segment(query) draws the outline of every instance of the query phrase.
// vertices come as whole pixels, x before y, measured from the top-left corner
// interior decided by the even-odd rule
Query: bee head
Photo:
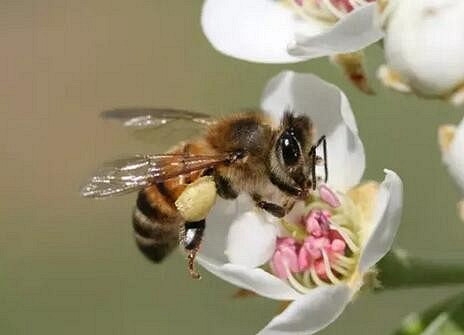
[[[306,197],[313,184],[311,170],[313,165],[309,155],[313,140],[313,128],[311,120],[306,116],[299,116],[287,111],[282,118],[279,130],[275,133],[273,147],[269,156],[270,162],[269,161],[271,182],[284,192],[290,195],[303,198]]]

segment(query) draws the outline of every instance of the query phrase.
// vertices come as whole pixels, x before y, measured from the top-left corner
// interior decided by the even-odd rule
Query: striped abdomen
[[[179,243],[179,235],[181,226],[184,222],[182,218],[179,214],[175,206],[175,201],[185,189],[188,184],[192,182],[200,176],[201,171],[198,171],[170,179],[162,183],[153,184],[139,192],[133,215],[133,224],[135,239],[138,247],[146,257],[155,262],[161,262]],[[188,144],[175,151],[181,151],[194,153],[200,149],[193,144]]]
[[[182,221],[175,208],[174,203],[165,199],[159,190],[157,185],[155,184],[139,192],[133,215],[133,224],[135,240],[139,249],[143,252],[145,256],[155,262],[159,262],[173,250],[177,246],[179,237],[179,227]]]

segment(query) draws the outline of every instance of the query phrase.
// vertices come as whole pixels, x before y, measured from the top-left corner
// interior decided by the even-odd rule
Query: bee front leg
[[[262,200],[262,197],[258,194],[253,194],[252,197],[257,207],[262,209],[266,211],[272,215],[278,218],[281,218],[285,216],[287,212],[286,208],[280,205],[270,202]]]
[[[194,264],[196,256],[200,248],[205,228],[205,219],[199,221],[193,222],[185,222],[182,237],[182,242],[185,249],[188,253],[188,269],[191,276],[195,279],[201,279],[200,275],[195,269]]]
[[[216,172],[214,175],[214,180],[216,185],[217,193],[221,198],[226,199],[234,199],[238,197],[238,193],[234,190],[229,179],[223,176]]]

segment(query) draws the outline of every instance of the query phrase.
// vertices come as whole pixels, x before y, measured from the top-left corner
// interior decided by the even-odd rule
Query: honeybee
[[[178,120],[186,120],[207,126],[202,137],[179,144],[165,154],[136,155],[106,163],[88,182],[81,190],[82,197],[102,198],[139,191],[132,219],[136,243],[141,252],[155,263],[161,262],[180,242],[188,254],[188,270],[193,278],[201,278],[194,267],[194,259],[201,245],[207,215],[214,203],[216,195],[225,199],[235,199],[241,193],[247,193],[258,207],[276,217],[284,217],[297,200],[305,200],[321,178],[316,176],[316,166],[323,162],[325,174],[323,179],[327,182],[327,149],[326,136],[321,136],[316,142],[313,122],[307,117],[286,110],[278,125],[260,111],[250,111],[216,120],[205,114],[182,110],[154,109],[117,109],[101,113],[104,118],[122,120],[125,126],[132,128],[157,127]],[[323,159],[316,154],[316,149],[322,144]]]

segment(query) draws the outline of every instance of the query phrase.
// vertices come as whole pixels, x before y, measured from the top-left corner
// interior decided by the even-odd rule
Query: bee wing
[[[214,121],[209,115],[192,111],[168,108],[119,108],[102,112],[100,117],[107,119],[116,119],[122,121],[125,127],[136,129],[156,128],[177,120],[184,120],[203,125],[208,125],[213,123]]]
[[[196,155],[196,156],[180,154],[163,154],[159,155],[136,155],[126,158],[118,159],[104,164],[100,170],[87,182],[81,190],[81,195],[85,197],[96,198],[102,198],[115,195],[120,195],[135,191],[147,186],[152,183],[161,182],[168,179],[192,172],[212,167],[220,163],[231,159],[231,154],[209,155]]]

